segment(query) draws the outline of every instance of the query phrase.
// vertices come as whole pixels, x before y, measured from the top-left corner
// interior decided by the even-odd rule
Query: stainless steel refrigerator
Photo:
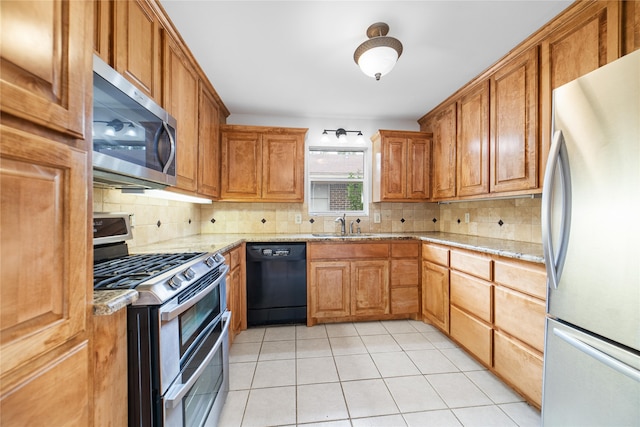
[[[640,426],[640,51],[636,51],[553,91],[553,140],[548,161],[542,199],[542,229],[548,289],[542,412],[543,426]]]

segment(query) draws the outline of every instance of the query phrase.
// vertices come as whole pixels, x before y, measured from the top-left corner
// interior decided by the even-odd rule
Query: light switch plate
[[[374,213],[374,223],[380,223],[381,221],[380,213],[379,212],[375,212],[377,213]]]

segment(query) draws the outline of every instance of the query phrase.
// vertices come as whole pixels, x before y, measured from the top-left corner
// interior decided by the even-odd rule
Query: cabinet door
[[[94,53],[96,54],[107,63],[111,65],[111,47],[110,42],[111,34],[112,12],[111,2],[108,0],[93,0],[94,11],[94,24],[93,31]]]
[[[89,161],[87,153],[53,141],[0,125],[0,196],[1,246],[3,250],[0,259],[0,321],[2,336],[0,370],[2,374],[29,362],[34,358],[56,348],[87,331],[87,303],[91,298],[91,273],[87,257],[89,241],[88,190]]]
[[[258,132],[224,131],[221,134],[221,198],[229,200],[259,200],[262,193],[262,150],[261,137]]]
[[[165,103],[169,112],[177,121],[176,163],[177,173],[177,187],[185,191],[195,192],[197,188],[198,142],[198,76],[179,46],[168,36],[165,40],[165,75],[166,79],[165,94]]]
[[[378,261],[353,261],[351,264],[351,301],[352,299],[351,314],[357,316],[364,316],[388,314],[390,310],[389,301],[389,262],[380,260]]]
[[[449,333],[449,269],[423,260],[422,265],[422,284],[423,288],[422,297],[422,305],[423,315],[432,323],[447,333]]]
[[[55,0],[42,2],[20,1],[0,1],[0,38],[2,42],[0,53],[0,87],[2,113],[7,113],[60,132],[79,138],[84,138],[85,109],[85,89],[90,83],[90,44],[92,20],[84,19],[92,15],[86,11],[94,6],[90,2],[68,1]]]
[[[430,167],[430,140],[426,138],[409,138],[407,141],[406,180],[407,184],[406,191],[406,195],[407,199],[427,200],[430,195],[430,181],[429,177]]]
[[[309,322],[313,322],[313,319],[332,318],[338,318],[350,316],[351,312],[350,267],[349,262],[335,261],[337,262],[311,262],[309,270],[310,275],[309,280]]]
[[[542,174],[546,166],[552,129],[552,90],[560,86],[586,74],[618,58],[620,53],[620,47],[619,38],[620,34],[619,21],[620,5],[624,2],[610,1],[598,1],[592,3],[577,16],[562,25],[541,43],[541,131],[542,144],[540,185],[542,185]]]
[[[82,345],[70,350],[67,354],[38,369],[33,377],[6,393],[3,391],[0,406],[1,421],[3,426],[89,426],[89,397],[90,393],[89,366],[90,350],[86,340]],[[3,360],[7,357],[3,353]],[[118,417],[113,417],[116,422]],[[124,391],[126,394],[126,382]]]
[[[457,122],[457,196],[464,196],[484,194],[489,193],[489,82],[487,81],[479,84],[463,95],[457,104],[458,113]]]
[[[538,129],[538,47],[536,46],[508,63],[491,77],[491,145],[490,192],[499,192],[536,189],[538,185],[538,171],[537,167],[539,152]]]
[[[263,164],[262,185],[262,200],[267,201],[281,201],[304,202],[304,138],[302,134],[272,133],[264,133],[262,137],[262,160]]]
[[[159,103],[161,102],[160,29],[159,21],[153,10],[146,0],[134,0],[130,1],[113,1],[115,14],[114,25],[114,68],[147,95]]]
[[[242,329],[243,307],[244,293],[241,284],[241,270],[240,266],[236,266],[230,273],[230,284],[232,288],[231,294],[232,298],[231,308],[232,314],[231,327],[235,334],[239,333]]]
[[[433,123],[433,146],[432,169],[432,199],[437,200],[455,197],[456,193],[456,104],[454,103],[437,113]]]
[[[382,199],[402,199],[406,198],[407,181],[407,141],[405,137],[383,137],[382,150],[383,150],[382,169]]]
[[[197,192],[202,195],[216,199],[220,197],[220,148],[219,125],[220,121],[219,112],[215,99],[207,89],[201,83],[200,86],[198,125],[198,177]]]

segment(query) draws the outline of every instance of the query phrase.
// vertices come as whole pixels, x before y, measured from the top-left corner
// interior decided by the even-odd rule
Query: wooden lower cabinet
[[[55,359],[33,370],[33,374],[22,382],[7,390],[3,390],[2,397],[0,401],[0,426],[88,426],[90,417],[89,410],[89,354],[90,354],[88,341],[84,341]]]
[[[350,321],[418,318],[420,311],[420,275],[419,271],[420,243],[415,241],[401,242],[383,242],[377,241],[373,243],[309,243],[307,247],[308,273],[308,307],[307,324],[311,326],[319,322],[337,322]]]
[[[94,426],[123,426],[128,424],[128,380],[127,375],[128,371],[127,346],[127,310],[124,308],[112,314],[93,317],[93,369],[94,387],[93,391],[94,419]]]
[[[429,243],[422,243],[422,312],[424,319],[441,329],[479,361],[525,397],[528,402],[541,408],[542,370],[545,324],[546,271],[543,264],[502,257]]]
[[[419,242],[409,242],[405,243],[395,242],[391,244],[390,278],[391,296],[391,314],[409,314],[414,318],[418,318],[420,311],[420,251],[421,247]]]
[[[246,321],[246,289],[244,277],[245,266],[245,243],[230,250],[224,254],[225,262],[229,267],[226,282],[226,287],[227,309],[231,311],[231,323],[229,328],[230,342],[232,342],[236,335],[247,328]]]
[[[422,247],[422,314],[425,319],[446,333],[449,334],[449,249],[443,246],[424,243]]]
[[[494,331],[493,354],[494,361],[493,366],[494,371],[508,383],[527,398],[532,403],[541,408],[543,365],[543,357],[540,353],[533,351],[529,347],[499,331]]]
[[[490,367],[492,356],[492,329],[490,324],[486,324],[475,317],[463,311],[452,305],[450,308],[450,336],[453,338],[486,365]]]

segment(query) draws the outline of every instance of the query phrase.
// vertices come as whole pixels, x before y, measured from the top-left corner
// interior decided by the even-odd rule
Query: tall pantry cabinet
[[[90,340],[92,288],[92,260],[90,228],[91,194],[91,162],[90,158],[93,6],[91,2],[4,2],[0,3],[0,110],[0,195],[1,199],[0,312],[0,425],[89,425],[91,421],[90,400]]]

